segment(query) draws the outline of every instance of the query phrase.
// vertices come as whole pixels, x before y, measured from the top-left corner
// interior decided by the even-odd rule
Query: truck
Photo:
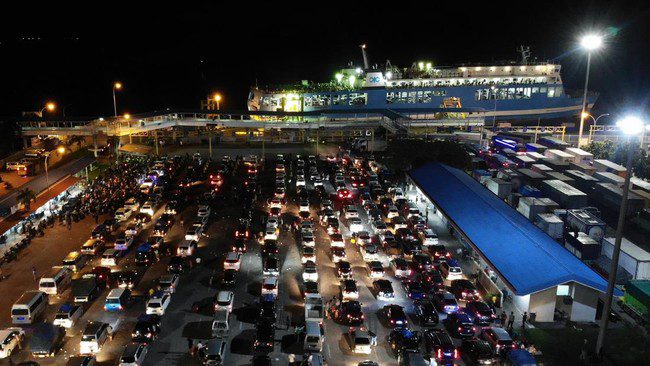
[[[100,292],[100,287],[95,274],[91,273],[85,275],[79,279],[73,280],[72,285],[72,292],[73,298],[75,303],[88,302],[92,301]]]
[[[305,321],[315,321],[322,322],[324,317],[324,310],[323,301],[321,297],[307,297],[305,300]]]

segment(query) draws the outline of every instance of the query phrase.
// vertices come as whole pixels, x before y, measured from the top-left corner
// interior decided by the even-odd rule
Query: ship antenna
[[[522,64],[526,65],[528,62],[528,60],[530,57],[531,56],[530,47],[521,45],[517,50],[521,55],[522,60]]]
[[[367,70],[369,69],[369,63],[366,50],[366,44],[361,44],[360,47],[362,51],[363,60],[364,64],[364,69]]]

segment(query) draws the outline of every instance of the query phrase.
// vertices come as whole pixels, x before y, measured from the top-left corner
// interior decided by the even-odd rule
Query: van
[[[70,286],[72,278],[72,271],[68,268],[61,268],[53,267],[48,274],[42,277],[39,282],[39,290],[49,295],[59,295],[66,289]]]
[[[224,363],[225,350],[227,345],[227,341],[223,339],[212,339],[207,341],[204,347],[200,350],[198,355],[203,362],[203,365],[210,365],[208,366],[217,365],[223,365]]]
[[[324,342],[325,336],[324,329],[319,321],[309,320],[311,321],[306,321],[305,330],[304,349],[306,353],[313,352],[321,352]]]
[[[481,331],[480,338],[488,342],[493,351],[497,354],[504,356],[511,350],[517,346],[513,341],[509,333],[502,328],[498,327],[484,327]]]
[[[47,305],[47,294],[41,291],[26,291],[18,300],[17,302],[13,304],[11,311],[12,321],[13,324],[31,324],[36,320],[41,313],[43,313]]]
[[[86,263],[86,256],[77,251],[73,251],[68,254],[64,259],[62,263],[64,268],[68,268],[74,272],[78,272],[84,267]]]
[[[229,335],[230,311],[227,309],[217,309],[215,313],[212,325],[212,333],[213,337],[225,337]]]
[[[105,301],[104,309],[107,311],[120,311],[125,309],[126,305],[130,302],[131,296],[131,290],[122,288],[118,288],[116,289],[112,289],[108,295]]]
[[[102,255],[101,261],[101,265],[104,266],[116,266],[121,252],[114,249],[107,249]]]
[[[109,324],[100,322],[89,322],[83,331],[80,343],[80,354],[95,354],[100,352],[105,342],[110,338],[112,339],[113,328]]]

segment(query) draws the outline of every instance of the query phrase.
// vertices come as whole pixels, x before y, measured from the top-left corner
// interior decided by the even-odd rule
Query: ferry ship
[[[314,112],[343,114],[348,111],[352,114],[387,112],[395,118],[431,118],[431,114],[438,116],[469,117],[482,117],[488,120],[514,120],[563,119],[579,116],[582,108],[582,96],[565,90],[560,72],[561,65],[554,63],[529,62],[530,50],[522,47],[518,50],[522,55],[520,62],[510,62],[486,65],[466,65],[451,67],[438,67],[429,62],[416,62],[409,68],[397,68],[387,61],[384,67],[369,66],[365,45],[361,45],[364,67],[356,67],[351,64],[336,72],[332,81],[323,83],[314,83],[306,81],[292,85],[259,88],[253,86],[248,97],[248,109],[253,111]],[[587,109],[591,108],[599,95],[592,93],[587,97]]]

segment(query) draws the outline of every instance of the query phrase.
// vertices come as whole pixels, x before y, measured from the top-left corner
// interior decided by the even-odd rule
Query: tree
[[[628,148],[632,148],[636,151],[634,151],[632,167],[634,175],[642,179],[650,178],[650,158],[645,151],[637,146],[637,144],[622,143],[615,145],[613,141],[609,140],[603,141],[593,141],[583,149],[593,154],[595,159],[605,159],[610,160],[618,164],[625,166],[627,161]]]
[[[36,195],[34,191],[28,188],[24,188],[26,189],[20,189],[18,194],[17,197],[17,201],[25,206],[26,210],[30,209],[31,202],[35,200],[36,199]]]
[[[605,159],[609,160],[614,155],[615,147],[613,141],[609,140],[603,141],[593,141],[588,145],[584,149],[584,150],[593,154],[595,159]]]

